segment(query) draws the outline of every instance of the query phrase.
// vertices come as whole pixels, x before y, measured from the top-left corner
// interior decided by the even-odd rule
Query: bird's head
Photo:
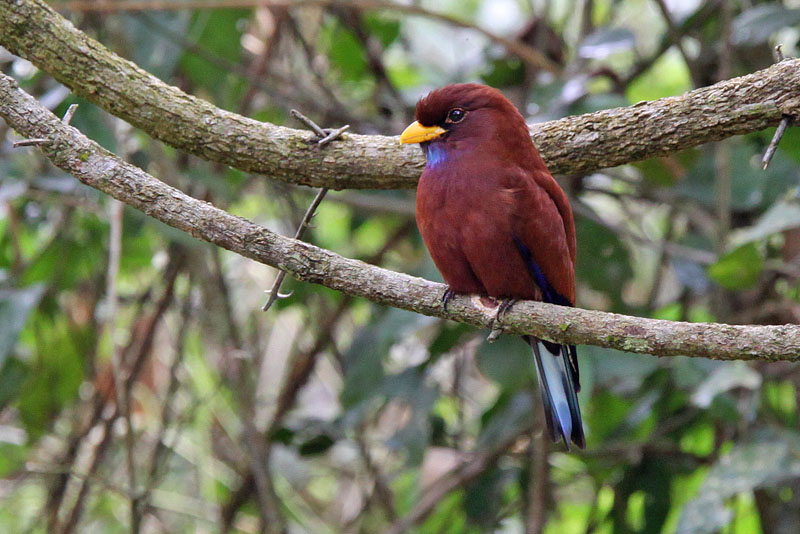
[[[519,142],[531,144],[527,126],[523,118],[512,103],[498,90],[484,85],[471,83],[449,85],[433,91],[419,101],[416,107],[416,121],[407,127],[400,137],[400,143],[420,143],[427,156],[429,165],[435,165],[453,150],[483,145],[486,149],[493,144],[505,146]]]

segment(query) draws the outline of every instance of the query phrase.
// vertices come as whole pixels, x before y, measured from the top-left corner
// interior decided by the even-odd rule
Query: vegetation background
[[[51,166],[35,149],[10,148],[15,136],[0,124],[0,531],[6,532],[533,533],[789,533],[800,525],[800,440],[797,404],[800,373],[795,365],[651,357],[580,346],[587,450],[569,453],[543,436],[532,360],[523,342],[505,338],[487,345],[484,331],[354,299],[324,288],[288,280],[283,289],[294,293],[263,314],[260,310],[277,271],[193,239],[98,193]],[[97,2],[52,2],[77,27],[154,75],[218,106],[265,121],[297,127],[288,110],[298,109],[326,128],[349,124],[356,133],[398,134],[412,119],[414,102],[432,88],[455,82],[478,81],[503,89],[532,123],[677,94],[771,65],[776,44],[795,57],[800,33],[800,2],[693,0],[450,0],[395,4],[379,0],[273,2],[252,0]],[[579,302],[582,307],[660,318],[735,323],[795,323],[800,319],[800,130],[789,129],[767,171],[759,163],[773,130],[587,175],[558,176],[577,212]],[[144,135],[78,97],[27,62],[0,50],[0,67],[57,114],[79,102],[72,124],[117,154],[190,194],[291,236],[315,193],[185,155]],[[431,279],[440,279],[415,229],[413,191],[330,192],[305,238],[340,254]],[[502,44],[503,38],[541,51],[557,68],[555,74],[521,60]],[[130,417],[116,409],[117,385],[130,393]],[[137,381],[122,380],[137,365]]]

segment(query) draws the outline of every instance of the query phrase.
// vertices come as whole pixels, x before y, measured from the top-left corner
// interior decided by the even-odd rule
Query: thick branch
[[[478,326],[489,326],[496,310],[481,304],[476,297],[459,297],[450,301],[447,313],[442,306],[443,285],[369,265],[299,241],[278,235],[245,219],[231,215],[211,205],[188,196],[118,158],[61,121],[20,89],[12,78],[0,74],[0,114],[8,124],[23,136],[49,139],[40,147],[51,161],[83,182],[169,225],[187,232],[196,237],[260,262],[287,271],[299,279],[316,283],[376,302],[432,316],[455,320]],[[509,333],[526,333],[561,343],[588,344],[641,353],[699,356],[722,359],[796,360],[800,355],[800,326],[741,326],[663,321],[529,302],[519,302],[504,317],[504,330]]]
[[[113,53],[78,30],[40,0],[0,1],[0,44],[16,54],[25,57],[82,96],[172,146],[210,160],[289,182],[333,189],[356,188],[414,188],[424,163],[417,148],[399,145],[394,137],[351,135],[323,151],[314,151],[304,143],[308,132],[261,123],[220,109],[166,84]],[[587,172],[660,155],[776,125],[783,115],[800,116],[800,60],[787,60],[755,73],[726,81],[679,96],[537,124],[532,129],[532,136],[553,173]]]

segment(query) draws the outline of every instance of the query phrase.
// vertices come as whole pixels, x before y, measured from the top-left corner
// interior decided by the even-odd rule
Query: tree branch
[[[443,285],[369,265],[299,241],[278,235],[245,219],[234,216],[209,204],[190,197],[118,158],[59,119],[20,89],[13,78],[0,74],[0,116],[22,136],[48,139],[39,147],[55,165],[72,174],[83,183],[106,193],[154,218],[199,238],[265,264],[287,271],[300,280],[316,283],[379,303],[437,317],[455,320],[478,326],[488,326],[493,321],[496,308],[486,306],[475,296],[460,296],[450,301],[446,313],[442,304]],[[698,356],[721,359],[797,360],[800,356],[800,326],[740,326],[647,319],[532,302],[519,302],[504,316],[503,329],[506,333],[527,333],[559,343],[588,344],[641,353]]]
[[[292,183],[333,189],[356,188],[414,188],[425,161],[416,147],[398,145],[395,137],[350,135],[321,152],[314,152],[305,142],[307,132],[255,121],[220,109],[166,84],[86,36],[40,0],[0,1],[0,44],[38,66],[82,96],[168,144],[203,158]],[[532,135],[552,173],[580,173],[662,155],[713,141],[778,125],[783,115],[800,116],[800,60],[786,60],[763,70],[674,97],[537,124],[532,127]]]

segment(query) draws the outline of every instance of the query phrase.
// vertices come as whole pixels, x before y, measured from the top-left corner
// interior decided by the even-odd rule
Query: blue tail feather
[[[585,436],[583,430],[581,415],[577,397],[577,386],[575,382],[570,362],[570,347],[558,345],[527,336],[523,338],[530,344],[534,352],[547,425],[550,437],[554,441],[563,440],[569,450],[570,441],[580,448],[585,448]]]

